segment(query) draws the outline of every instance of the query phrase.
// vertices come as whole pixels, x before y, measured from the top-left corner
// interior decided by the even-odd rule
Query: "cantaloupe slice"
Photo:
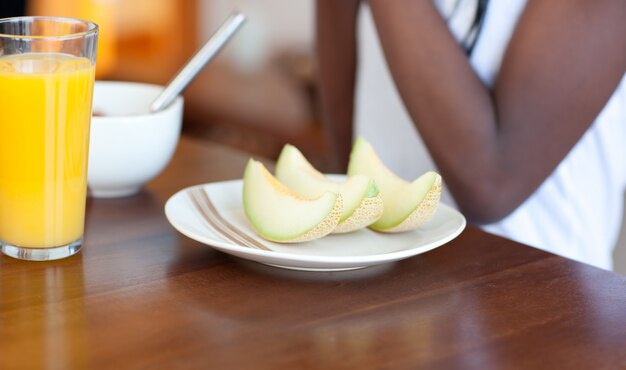
[[[375,180],[384,204],[383,216],[369,227],[375,230],[385,232],[399,232],[413,230],[419,227],[431,218],[437,208],[440,199],[442,182],[440,174],[430,171],[425,173],[412,182],[405,181],[388,169],[380,159],[372,146],[364,138],[358,137],[354,144],[350,156],[348,171],[348,176],[354,176],[359,174],[369,176]]]
[[[339,223],[333,233],[346,233],[366,227],[380,218],[383,212],[383,202],[374,180],[368,176],[360,175],[354,176],[343,182],[336,182],[331,180],[314,168],[301,152],[294,146],[287,144],[283,148],[277,162],[275,172],[277,180],[293,191],[306,197],[318,197],[328,191],[341,194],[343,198],[343,208]]]
[[[261,237],[276,242],[291,243],[308,241],[323,237],[333,231],[339,222],[343,203],[342,195],[328,191],[316,198],[308,198],[291,191],[277,180],[265,167],[261,162],[250,159],[245,170],[243,182],[243,206],[246,216],[253,228]]]

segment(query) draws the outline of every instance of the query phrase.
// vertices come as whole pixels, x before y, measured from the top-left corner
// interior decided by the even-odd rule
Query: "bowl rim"
[[[184,97],[180,94],[175,100],[163,109],[157,112],[153,112],[119,115],[115,115],[93,116],[93,107],[92,108],[92,123],[94,119],[100,121],[115,121],[120,119],[141,118],[152,117],[164,115],[177,108],[182,106],[184,102]],[[159,89],[163,89],[165,87],[157,84],[140,82],[128,81],[106,80],[96,80],[94,84],[94,96],[95,94],[95,89],[96,85],[106,85],[110,86],[127,85],[133,85],[139,87],[150,87]],[[95,104],[91,105],[95,106]]]

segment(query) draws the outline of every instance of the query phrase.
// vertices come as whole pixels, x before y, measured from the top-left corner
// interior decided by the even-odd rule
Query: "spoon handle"
[[[244,22],[246,18],[242,13],[233,13],[227,19],[204,45],[185,65],[167,85],[159,95],[152,103],[150,107],[151,112],[156,112],[161,110],[166,107],[181,93],[200,71],[221,49],[240,27]]]

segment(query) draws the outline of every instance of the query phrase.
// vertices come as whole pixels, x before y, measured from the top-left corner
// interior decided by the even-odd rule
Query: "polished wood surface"
[[[349,272],[318,273],[283,270],[236,259],[180,235],[168,223],[163,212],[164,202],[177,191],[190,185],[240,177],[248,155],[216,145],[184,138],[170,167],[137,196],[113,200],[88,200],[85,249],[76,256],[53,262],[26,262],[0,256],[0,369],[24,368],[73,369],[177,369],[375,368],[552,369],[609,369],[626,367],[626,278],[533,249],[468,227],[457,239],[433,251],[397,263]]]

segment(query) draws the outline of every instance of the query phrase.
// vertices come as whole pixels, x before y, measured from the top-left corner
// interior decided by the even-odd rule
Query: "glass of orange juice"
[[[19,17],[0,19],[0,246],[4,254],[24,260],[51,260],[71,256],[80,250],[83,238],[86,198],[88,152],[98,28],[94,23],[77,19],[50,17]]]

